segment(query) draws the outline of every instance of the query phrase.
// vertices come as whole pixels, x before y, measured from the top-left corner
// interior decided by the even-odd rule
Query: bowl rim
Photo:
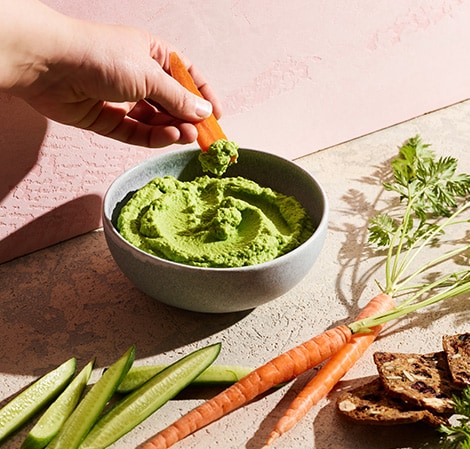
[[[148,258],[180,268],[209,272],[214,271],[218,272],[251,271],[256,271],[262,269],[268,264],[274,266],[285,262],[287,258],[295,257],[296,253],[303,250],[306,245],[316,239],[318,235],[326,234],[328,226],[329,214],[329,201],[325,190],[315,176],[292,160],[290,160],[282,156],[265,151],[248,148],[239,148],[239,152],[246,152],[263,153],[263,154],[293,166],[313,181],[320,194],[323,204],[323,209],[320,220],[314,231],[310,237],[300,245],[292,250],[274,259],[256,264],[237,267],[203,267],[186,264],[159,257],[142,250],[128,241],[119,233],[114,224],[112,218],[108,216],[107,211],[109,204],[109,194],[122,178],[128,177],[132,172],[138,170],[143,166],[151,163],[171,154],[194,153],[201,151],[199,148],[183,148],[160,154],[144,160],[136,164],[123,172],[110,184],[105,193],[102,205],[102,218],[104,230],[110,230],[120,243],[137,252],[140,256]],[[116,202],[113,206],[113,212],[116,206]]]

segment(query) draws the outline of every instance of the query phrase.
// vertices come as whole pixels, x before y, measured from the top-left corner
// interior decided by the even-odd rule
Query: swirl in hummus
[[[312,235],[314,228],[308,213],[295,198],[281,194],[241,177],[214,178],[204,175],[186,183],[169,176],[156,178],[136,192],[120,212],[117,227],[122,236],[136,247],[153,255],[176,262],[200,267],[237,267],[258,264],[274,259],[298,247]]]

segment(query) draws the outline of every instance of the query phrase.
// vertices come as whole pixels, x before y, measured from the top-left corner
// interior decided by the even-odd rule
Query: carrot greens
[[[470,174],[457,174],[457,160],[452,157],[437,157],[428,144],[424,144],[418,135],[407,141],[400,149],[398,158],[392,161],[393,180],[382,184],[385,190],[399,195],[399,201],[386,212],[380,213],[370,221],[369,232],[369,242],[386,251],[385,269],[385,281],[383,285],[379,284],[382,291],[393,296],[405,293],[409,296],[392,310],[382,314],[353,323],[349,326],[353,332],[363,332],[370,328],[446,299],[470,292],[470,280],[468,231],[465,227],[470,221]],[[463,268],[454,272],[445,274],[436,272],[446,262],[459,259]],[[448,242],[443,240],[449,230],[468,233],[452,239]],[[432,250],[430,259],[425,259],[424,250]],[[451,249],[444,249],[447,244]]]
[[[454,425],[441,425],[439,431],[443,434],[442,443],[442,449],[470,449],[470,387],[466,387],[462,392],[462,396],[453,396],[454,407],[455,411],[458,416],[457,421]]]
[[[427,144],[423,144],[419,136],[415,136],[400,148],[400,157],[391,162],[394,180],[383,184],[385,190],[397,193],[401,199],[394,211],[379,214],[371,220],[369,241],[381,247],[388,247],[386,266],[386,281],[385,290],[392,293],[402,290],[415,276],[436,264],[456,255],[453,251],[426,264],[414,273],[402,279],[408,267],[422,250],[444,234],[445,228],[459,224],[464,213],[470,209],[470,176],[466,174],[456,174],[457,160],[451,157],[442,157],[437,159]],[[459,248],[457,252],[464,252],[470,248],[469,244]],[[468,223],[469,218],[461,220]]]

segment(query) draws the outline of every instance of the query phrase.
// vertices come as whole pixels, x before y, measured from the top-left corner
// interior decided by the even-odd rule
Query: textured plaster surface
[[[419,133],[439,154],[456,156],[460,162],[460,171],[470,173],[468,146],[470,139],[470,103],[466,102],[298,159],[298,163],[316,176],[324,186],[329,197],[331,210],[330,228],[324,249],[316,264],[303,281],[283,297],[249,312],[223,315],[197,314],[168,307],[152,300],[135,289],[121,273],[110,256],[102,232],[98,230],[0,266],[0,402],[6,400],[38,376],[72,356],[76,356],[80,367],[96,356],[95,381],[103,369],[134,343],[137,348],[137,364],[163,363],[174,360],[196,348],[219,341],[224,345],[218,363],[256,366],[320,332],[357,314],[359,308],[378,291],[374,280],[383,281],[383,271],[374,269],[381,258],[368,256],[365,247],[367,220],[382,206],[379,176],[404,140]],[[425,427],[414,426],[397,429],[361,428],[344,421],[335,413],[334,402],[340,391],[362,383],[376,372],[372,360],[372,351],[381,350],[424,353],[439,350],[442,334],[469,331],[468,295],[441,307],[436,307],[387,327],[382,335],[328,397],[312,409],[294,429],[274,443],[272,449],[438,449],[436,434]],[[276,421],[307,380],[304,375],[287,385],[261,397],[193,435],[174,447],[180,449],[260,449]],[[212,394],[212,390],[191,390],[171,402],[112,447],[116,449],[133,448]],[[27,429],[0,445],[1,449],[18,449]]]
[[[461,101],[470,97],[470,67],[467,45],[470,39],[470,0],[421,0],[313,1],[305,0],[252,2],[245,0],[178,0],[122,0],[118,4],[113,0],[90,1],[45,0],[48,4],[67,14],[90,20],[143,27],[174,44],[189,56],[205,74],[220,97],[225,111],[222,124],[228,136],[244,147],[261,149],[292,158],[297,158]],[[153,154],[153,150],[132,147],[47,121],[16,98],[0,96],[0,262],[4,261],[99,227],[101,199],[108,185],[117,174]]]

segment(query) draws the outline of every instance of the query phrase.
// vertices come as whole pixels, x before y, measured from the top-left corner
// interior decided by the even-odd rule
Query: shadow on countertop
[[[196,313],[172,308],[152,299],[136,289],[117,267],[107,247],[104,235],[100,230],[73,239],[15,260],[0,266],[0,372],[7,374],[38,375],[56,366],[72,356],[77,357],[80,366],[95,358],[97,367],[106,366],[111,363],[132,344],[136,344],[136,358],[140,359],[160,354],[202,339],[229,327],[252,312],[216,315]]]

